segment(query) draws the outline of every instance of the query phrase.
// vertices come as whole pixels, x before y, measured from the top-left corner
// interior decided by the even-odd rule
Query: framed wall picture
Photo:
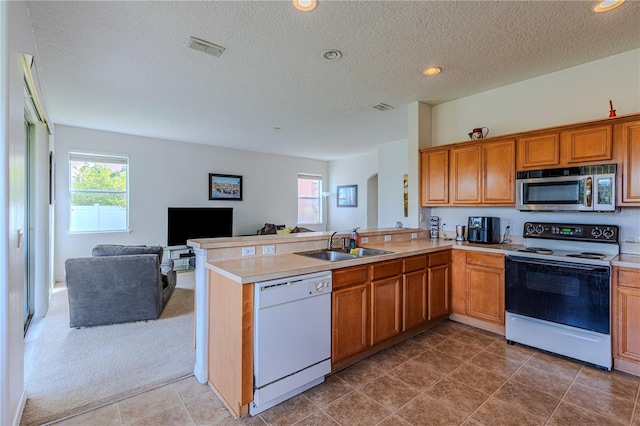
[[[209,200],[231,200],[242,201],[242,176],[221,174],[215,174],[209,173]]]
[[[337,207],[357,207],[357,185],[346,185],[344,186],[337,186]]]

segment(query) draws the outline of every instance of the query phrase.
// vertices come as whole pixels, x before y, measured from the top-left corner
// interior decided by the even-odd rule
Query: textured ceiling
[[[593,14],[594,1],[321,1],[313,12],[301,13],[284,1],[115,2],[73,1],[28,2],[46,90],[47,106],[54,123],[240,149],[329,160],[375,151],[376,145],[407,138],[407,105],[419,100],[433,105],[585,63],[640,47],[640,2],[628,0],[614,12]],[[225,47],[226,51],[218,58],[185,47],[191,35]],[[328,49],[341,49],[343,58],[331,63],[320,56]],[[420,73],[432,64],[444,68],[439,76],[428,78]],[[396,108],[383,113],[369,108],[380,101]]]

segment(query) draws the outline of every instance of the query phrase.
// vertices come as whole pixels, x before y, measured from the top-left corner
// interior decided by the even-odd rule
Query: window
[[[70,180],[70,223],[69,232],[90,232],[128,231],[128,157],[72,152],[69,154]]]
[[[322,213],[321,209],[322,177],[317,175],[298,174],[298,224],[318,224],[322,223],[321,218]]]

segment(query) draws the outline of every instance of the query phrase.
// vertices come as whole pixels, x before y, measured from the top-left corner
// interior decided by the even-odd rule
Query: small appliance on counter
[[[467,239],[471,243],[497,244],[500,243],[500,219],[497,217],[489,217],[477,216],[468,218],[468,235]]]
[[[430,216],[430,238],[435,239],[439,238],[440,222],[440,217],[436,216]]]
[[[466,233],[466,229],[467,227],[463,225],[457,225],[456,228],[456,241],[466,241],[465,235]]]

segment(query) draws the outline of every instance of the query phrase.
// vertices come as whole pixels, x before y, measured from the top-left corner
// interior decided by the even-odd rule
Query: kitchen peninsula
[[[236,416],[247,414],[249,404],[253,399],[253,282],[332,270],[334,277],[334,305],[340,302],[339,295],[357,287],[361,293],[349,293],[354,307],[363,306],[361,346],[337,348],[336,329],[340,319],[333,318],[332,371],[336,370],[398,342],[450,316],[450,300],[457,300],[450,294],[451,248],[477,251],[500,261],[507,247],[499,245],[480,245],[429,238],[428,232],[420,229],[382,229],[361,231],[362,246],[386,250],[390,253],[333,262],[301,256],[295,253],[326,248],[331,232],[189,240],[188,245],[193,247],[196,255],[196,362],[194,373],[199,382],[210,384]],[[482,315],[477,321],[460,311],[456,320],[470,319],[470,325],[481,325],[494,332],[504,333],[504,323],[485,321]],[[378,293],[387,305],[376,314],[371,315]],[[501,291],[490,303],[503,303]],[[435,303],[432,307],[427,304],[427,292]],[[431,288],[426,287],[429,281],[439,284]],[[402,299],[403,291],[413,296]],[[504,281],[500,280],[495,287],[499,288]],[[479,305],[474,310],[483,310]],[[414,293],[424,297],[413,297]]]

